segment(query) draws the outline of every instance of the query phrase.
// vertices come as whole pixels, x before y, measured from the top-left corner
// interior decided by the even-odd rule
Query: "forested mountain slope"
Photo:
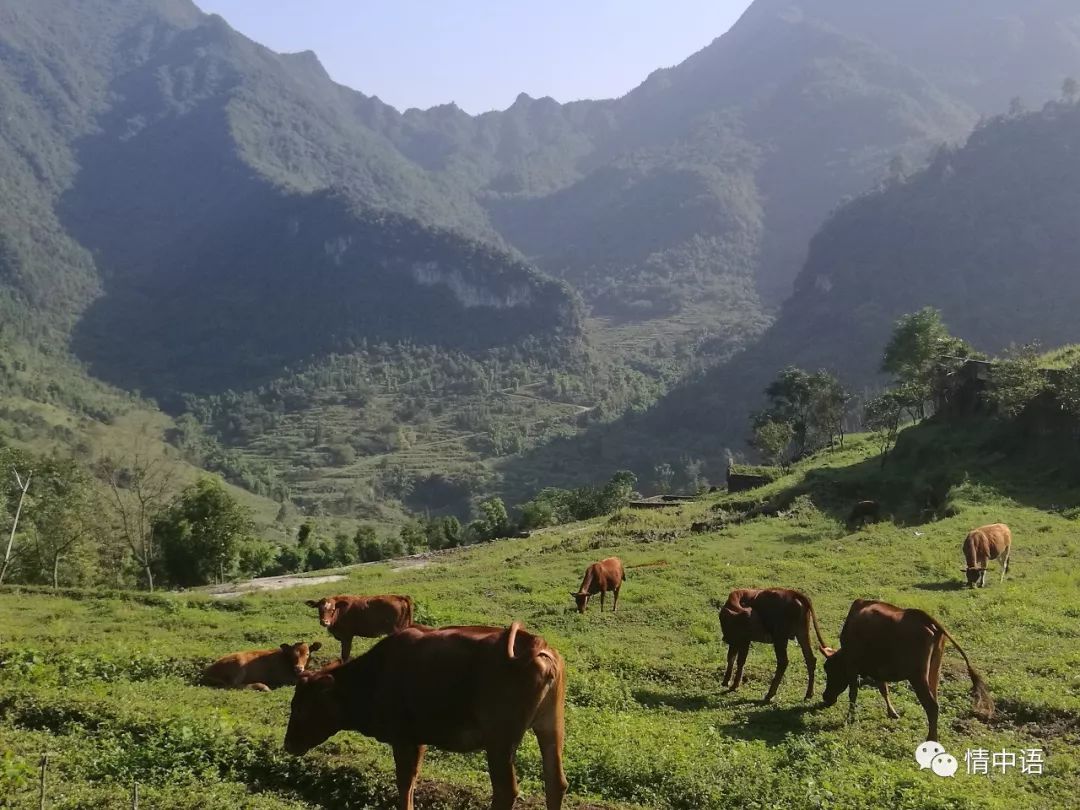
[[[741,448],[748,434],[748,415],[761,404],[764,387],[787,365],[834,371],[852,391],[881,384],[879,347],[884,347],[895,319],[930,305],[941,310],[950,331],[984,351],[999,353],[1010,345],[1037,342],[1050,347],[1080,340],[1076,313],[1080,308],[1080,107],[1074,99],[1050,103],[1040,112],[996,117],[977,129],[963,148],[941,150],[925,169],[907,178],[897,178],[841,208],[812,240],[808,260],[777,320],[757,344],[727,363],[677,388],[643,418],[625,422],[602,442],[617,465],[622,433],[649,437],[627,447],[653,446],[653,456],[663,447],[671,459],[691,450],[722,461],[725,448]]]

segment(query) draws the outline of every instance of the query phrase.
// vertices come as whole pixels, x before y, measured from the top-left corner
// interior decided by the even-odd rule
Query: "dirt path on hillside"
[[[215,599],[227,599],[236,598],[251,593],[280,590],[300,586],[321,584],[340,581],[346,579],[345,574],[331,574],[333,575],[315,576],[284,575],[272,577],[258,578],[239,583],[217,586],[209,591],[210,596]]]

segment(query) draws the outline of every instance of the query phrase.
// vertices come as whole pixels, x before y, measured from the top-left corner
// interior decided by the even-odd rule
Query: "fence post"
[[[45,810],[46,806],[46,776],[49,757],[48,753],[42,755],[40,770],[39,797],[39,810]]]

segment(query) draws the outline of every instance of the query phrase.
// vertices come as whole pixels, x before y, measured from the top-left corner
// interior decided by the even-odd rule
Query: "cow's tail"
[[[542,679],[547,683],[563,677],[563,664],[559,655],[545,644],[541,639],[534,637],[534,646],[528,655],[518,656],[514,653],[518,634],[523,627],[521,621],[514,621],[505,633],[507,658],[511,661],[529,661],[538,665],[541,669]]]
[[[813,626],[819,645],[819,651],[823,654],[831,654],[831,648],[824,641],[817,617],[812,603],[810,599],[804,595],[800,594],[801,599],[806,609]]]
[[[409,596],[405,596],[406,607],[402,619],[403,628],[407,628],[413,626],[414,622],[414,600]]]
[[[987,720],[993,715],[994,705],[986,683],[973,667],[965,652],[956,641],[941,624],[935,622],[940,631],[949,642],[959,651],[965,662],[968,674],[972,682],[972,691],[973,709],[976,715]]]
[[[522,628],[522,623],[519,621],[514,621],[508,629],[506,633],[506,647],[508,659],[512,661],[515,660],[515,647],[517,635]]]

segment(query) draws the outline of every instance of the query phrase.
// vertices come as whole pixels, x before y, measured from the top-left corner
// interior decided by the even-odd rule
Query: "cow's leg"
[[[617,612],[617,607],[619,596],[621,586],[614,588],[613,597],[613,608],[612,612]]]
[[[239,687],[242,688],[249,689],[262,692],[269,692],[272,690],[266,684],[259,682],[255,682]]]
[[[414,810],[414,797],[415,785],[425,751],[425,746],[395,745],[393,749],[395,763],[396,779],[399,796],[399,810]]]
[[[987,570],[986,566],[984,565],[980,572],[979,578],[978,587],[981,588],[985,587],[986,572]]]
[[[880,681],[878,685],[885,702],[887,712],[887,716],[891,719],[898,719],[899,715],[891,703],[888,683],[884,681]]]
[[[938,721],[939,709],[937,700],[925,678],[920,678],[909,681],[926,713],[928,721],[928,741],[938,741]]]
[[[341,657],[343,662],[346,662],[350,659],[352,642],[352,636],[349,636],[341,640]]]
[[[746,641],[738,648],[736,667],[736,673],[730,690],[734,691],[738,689],[742,682],[745,662],[750,648],[750,642]]]
[[[802,652],[807,670],[808,678],[808,683],[805,695],[803,700],[809,700],[813,697],[816,666],[816,659],[813,653],[813,648],[810,641],[809,631],[810,629],[809,625],[810,619],[807,612],[797,632],[797,640]]]
[[[512,810],[518,794],[516,775],[514,767],[514,749],[499,748],[487,750],[488,769],[493,789],[491,810]]]
[[[856,714],[856,703],[859,685],[859,678],[857,674],[853,674],[849,683],[849,709],[847,719],[848,723],[854,722]]]
[[[774,643],[774,647],[776,658],[776,669],[768,690],[762,702],[769,703],[773,698],[780,684],[788,666],[787,639],[777,639]]]
[[[560,810],[568,786],[562,763],[564,738],[563,703],[563,690],[556,683],[548,692],[538,710],[534,721],[533,730],[538,742],[542,759],[546,804],[547,810]]]
[[[1003,583],[1009,566],[1009,560],[1011,549],[1011,547],[1007,547],[1002,557],[1001,583]]]
[[[604,609],[606,594],[606,590],[600,590],[600,612],[603,613]]]
[[[731,679],[737,653],[737,647],[733,644],[729,643],[728,646],[727,661],[727,665],[722,683],[722,686],[727,687]]]

